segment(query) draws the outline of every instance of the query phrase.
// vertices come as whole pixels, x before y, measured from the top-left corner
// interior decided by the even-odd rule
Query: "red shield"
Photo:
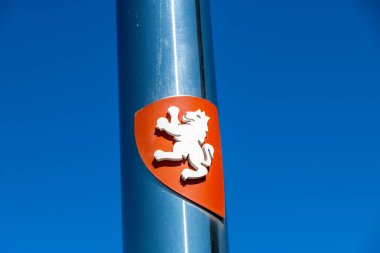
[[[148,170],[162,183],[182,196],[223,218],[225,217],[224,184],[223,180],[222,159],[218,114],[216,106],[207,100],[190,96],[176,96],[159,100],[144,107],[135,114],[135,121],[134,123],[136,143],[141,157]],[[157,150],[172,152],[174,145],[178,142],[178,138],[176,139],[166,131],[161,129],[157,128],[157,122],[159,118],[166,117],[163,121],[170,122],[171,118],[167,110],[171,107],[177,107],[179,110],[179,122],[175,125],[186,125],[186,113],[201,112],[203,116],[209,117],[207,124],[208,129],[203,143],[200,142],[198,148],[205,147],[205,144],[212,145],[213,151],[211,165],[207,166],[207,174],[199,178],[192,178],[184,180],[181,176],[185,168],[195,171],[198,170],[190,158],[193,151],[182,148],[188,156],[184,155],[182,159],[172,160],[168,159],[164,160],[158,160],[154,155]]]

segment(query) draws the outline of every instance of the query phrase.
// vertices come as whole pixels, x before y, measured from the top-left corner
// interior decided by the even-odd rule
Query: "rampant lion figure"
[[[174,106],[168,107],[168,113],[170,117],[170,122],[166,117],[160,117],[157,121],[156,128],[174,137],[175,142],[172,152],[167,152],[160,150],[155,151],[154,156],[155,160],[159,162],[164,160],[171,161],[177,161],[188,160],[190,165],[196,170],[186,168],[182,171],[181,178],[184,182],[188,179],[196,179],[201,178],[207,175],[208,169],[211,165],[214,154],[214,150],[213,146],[207,143],[204,143],[208,130],[208,122],[210,118],[203,112],[199,109],[194,112],[187,112],[182,118],[182,124],[178,118],[179,112],[179,108]]]

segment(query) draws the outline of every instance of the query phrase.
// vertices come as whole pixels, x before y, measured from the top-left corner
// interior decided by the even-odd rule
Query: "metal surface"
[[[208,1],[200,0],[117,0],[118,16],[120,108],[123,206],[124,250],[131,253],[148,252],[171,252],[197,253],[210,252],[228,252],[225,222],[201,208],[185,200],[162,184],[145,168],[136,148],[133,125],[135,112],[150,103],[165,97],[179,95],[190,95],[205,98],[216,104],[216,92],[215,87],[209,9]]]

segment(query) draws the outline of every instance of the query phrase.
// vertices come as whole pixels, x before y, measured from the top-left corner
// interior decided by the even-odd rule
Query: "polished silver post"
[[[205,0],[117,0],[120,107],[121,147],[121,164],[122,170],[124,251],[130,253],[179,253],[228,252],[225,220],[186,200],[155,179],[144,166],[137,150],[134,135],[134,116],[137,111],[148,104],[163,98],[180,95],[190,95],[206,99],[217,104],[213,62],[209,2]]]

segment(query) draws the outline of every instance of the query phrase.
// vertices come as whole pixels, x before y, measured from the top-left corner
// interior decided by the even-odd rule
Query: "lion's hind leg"
[[[202,164],[203,157],[196,152],[189,155],[189,161],[190,165],[196,170],[194,170],[187,168],[183,170],[181,176],[182,180],[186,181],[188,179],[196,179],[201,178],[207,175],[208,173],[208,169],[203,165]]]
[[[198,179],[203,177],[207,175],[208,173],[208,172],[207,168],[202,165],[199,165],[197,170],[194,170],[187,168],[182,171],[181,178],[184,182],[185,181],[189,179]]]

